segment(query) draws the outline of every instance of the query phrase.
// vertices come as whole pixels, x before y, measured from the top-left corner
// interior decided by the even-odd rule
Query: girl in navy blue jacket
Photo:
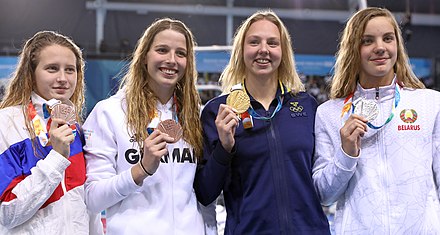
[[[281,20],[271,11],[256,12],[240,26],[235,37],[230,61],[220,78],[224,95],[213,99],[206,105],[202,113],[202,123],[204,134],[204,158],[199,166],[194,187],[199,200],[204,204],[208,204],[215,200],[223,189],[227,213],[225,234],[329,234],[328,222],[323,212],[312,182],[312,158],[314,150],[314,122],[317,103],[311,96],[304,92],[304,87],[295,69],[290,37]],[[238,101],[238,106],[234,106],[234,100],[225,104],[230,92],[242,92],[248,99],[248,108],[239,110],[246,100]]]

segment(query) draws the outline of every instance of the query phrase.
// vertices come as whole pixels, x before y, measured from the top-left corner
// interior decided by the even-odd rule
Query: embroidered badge
[[[398,131],[404,131],[408,130],[413,131],[417,131],[421,129],[420,126],[421,125],[414,125],[413,123],[417,120],[418,116],[417,112],[413,109],[403,109],[400,113],[400,118],[405,124],[396,126],[398,127]]]
[[[400,112],[400,118],[403,122],[408,123],[413,123],[417,120],[418,116],[416,111],[412,109],[405,109]]]
[[[306,117],[307,115],[308,114],[304,111],[304,107],[297,102],[290,102],[290,108],[289,108],[292,113],[291,112],[291,117],[295,118],[296,117]]]

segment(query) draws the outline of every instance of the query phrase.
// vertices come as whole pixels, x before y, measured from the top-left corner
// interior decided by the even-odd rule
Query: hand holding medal
[[[237,113],[237,114],[241,114],[247,111],[250,106],[250,99],[246,92],[241,89],[237,90],[233,90],[228,96],[226,102],[227,105],[235,109]]]

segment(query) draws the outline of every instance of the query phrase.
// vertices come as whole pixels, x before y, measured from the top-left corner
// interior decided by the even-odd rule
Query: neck
[[[268,79],[246,79],[246,88],[248,91],[256,101],[260,102],[267,111],[268,109],[270,104],[275,97],[278,85],[278,80],[274,78],[270,78]]]
[[[159,100],[162,105],[163,103],[163,105],[167,103],[173,95],[173,91],[169,92],[164,92],[159,91],[156,95],[157,99]]]
[[[364,75],[360,75],[359,82],[361,86],[365,89],[376,88],[390,85],[392,82],[394,77],[394,73],[390,73],[386,75],[381,77],[368,76]]]

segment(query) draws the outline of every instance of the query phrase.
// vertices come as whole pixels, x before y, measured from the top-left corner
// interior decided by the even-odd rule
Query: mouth
[[[160,71],[165,74],[169,76],[170,76],[174,75],[178,73],[178,70],[167,68],[159,68]]]
[[[259,58],[255,60],[256,63],[261,64],[267,64],[271,62],[269,59],[261,58]]]
[[[370,59],[370,61],[377,62],[384,62],[390,58],[387,57],[379,57],[381,58],[376,58]]]

